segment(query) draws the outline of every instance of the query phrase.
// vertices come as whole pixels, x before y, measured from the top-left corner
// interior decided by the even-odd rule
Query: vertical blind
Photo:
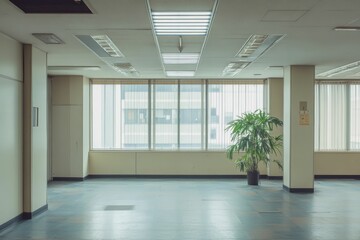
[[[179,150],[223,149],[230,143],[229,134],[224,132],[227,124],[238,116],[245,112],[263,108],[264,104],[263,89],[263,81],[233,81],[177,80],[158,80],[140,81],[136,80],[116,81],[99,80],[92,83],[92,149],[140,149]]]
[[[318,81],[315,87],[315,150],[320,151],[335,151],[360,150],[360,130],[359,126],[360,116],[360,89],[358,83],[354,82],[338,81],[340,82],[332,82]]]
[[[209,82],[208,89],[208,142],[208,149],[223,149],[230,144],[230,134],[224,131],[228,123],[243,113],[256,110],[257,109],[263,109],[264,104],[263,103],[263,84],[236,84],[236,81],[229,81],[225,82]]]

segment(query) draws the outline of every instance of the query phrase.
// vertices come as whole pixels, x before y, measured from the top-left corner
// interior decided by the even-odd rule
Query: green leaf
[[[259,109],[252,112],[244,113],[229,123],[225,129],[225,131],[229,132],[232,144],[227,147],[227,156],[229,159],[233,159],[235,153],[244,152],[242,157],[234,160],[235,164],[240,168],[240,170],[245,172],[250,171],[258,171],[258,166],[259,162],[263,162],[267,164],[272,161],[278,164],[279,168],[283,168],[280,162],[269,158],[269,154],[277,154],[281,152],[281,150],[283,139],[282,135],[274,136],[270,132],[274,130],[274,128],[283,126],[283,122],[279,119],[270,115]]]

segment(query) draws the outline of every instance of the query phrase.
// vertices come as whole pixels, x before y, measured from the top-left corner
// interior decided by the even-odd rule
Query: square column
[[[47,68],[47,54],[41,50],[34,47],[28,44],[24,44],[23,48],[24,66],[23,108],[23,218],[30,219],[34,216],[42,212],[47,210],[47,132]]]
[[[267,106],[267,111],[270,115],[278,118],[283,120],[283,88],[284,82],[283,78],[270,78],[266,80],[266,84]],[[276,163],[271,162],[267,166],[267,174],[269,179],[282,179],[283,175],[283,171],[278,166]],[[269,159],[274,159],[283,162],[283,151],[281,147],[280,153],[276,154],[271,154]],[[283,127],[276,127],[272,132],[273,135],[278,135],[283,134]]]
[[[284,174],[283,187],[290,192],[306,192],[310,193],[314,192],[314,162],[313,158],[314,150],[314,82],[315,66],[306,66],[295,65],[284,68],[284,124],[283,128],[284,134]]]

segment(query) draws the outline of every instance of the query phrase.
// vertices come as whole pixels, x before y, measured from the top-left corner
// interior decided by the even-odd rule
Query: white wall
[[[22,59],[22,45],[16,41],[0,34],[0,108],[2,112],[0,115],[0,200],[0,225],[19,215],[23,212],[22,200],[23,196],[22,161],[22,95],[23,84]]]

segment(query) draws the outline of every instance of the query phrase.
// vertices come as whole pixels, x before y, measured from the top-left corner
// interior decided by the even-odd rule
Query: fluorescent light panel
[[[249,62],[231,62],[224,68],[223,73],[224,76],[233,76],[240,72],[241,71],[245,68],[251,63]]]
[[[195,75],[195,71],[166,71],[166,75],[169,77],[191,77]]]
[[[152,12],[152,15],[155,16],[175,16],[173,15],[178,16],[187,16],[189,15],[194,16],[192,15],[201,16],[211,16],[211,12]]]
[[[284,35],[252,35],[246,42],[242,47],[238,53],[237,56],[247,61],[253,61],[259,57],[264,53],[272,46],[284,37]]]
[[[200,54],[198,53],[163,53],[162,55],[164,65],[165,64],[197,64]]]
[[[360,27],[357,27],[353,26],[355,27],[345,26],[338,26],[340,27],[336,27],[332,30],[339,31],[360,31]]]
[[[355,69],[360,67],[360,61],[357,61],[352,63],[338,67],[325,72],[321,73],[316,76],[320,77],[332,77],[332,76],[347,72]]]
[[[48,65],[47,70],[53,70],[57,71],[66,70],[89,70],[93,71],[102,69],[98,66],[49,66]]]
[[[152,18],[155,31],[157,35],[206,35],[209,28],[210,21],[211,17],[211,12],[152,12]]]
[[[124,56],[117,47],[111,40],[107,35],[93,35],[91,36],[98,45],[106,52],[112,57],[124,57]]]

